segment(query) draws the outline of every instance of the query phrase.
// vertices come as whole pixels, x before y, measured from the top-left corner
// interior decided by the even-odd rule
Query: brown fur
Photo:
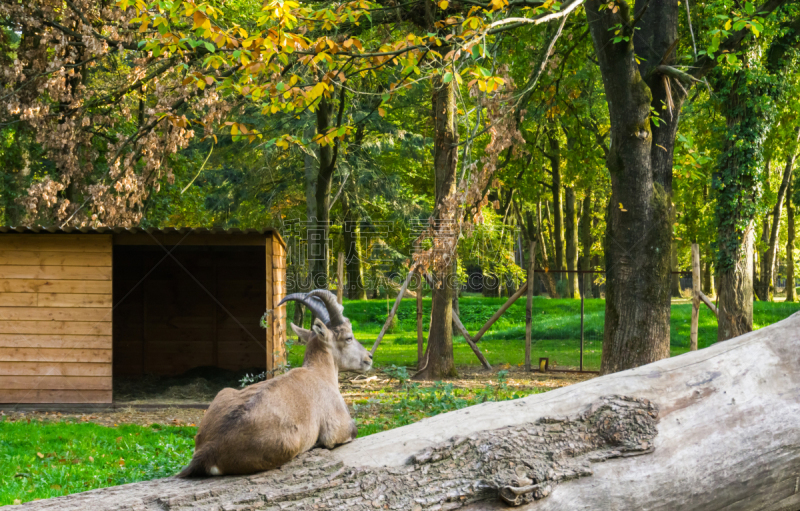
[[[354,337],[350,323],[329,329],[317,318],[311,331],[290,325],[307,346],[303,365],[273,379],[251,385],[241,390],[226,388],[219,392],[204,416],[195,439],[195,451],[192,461],[178,476],[189,477],[220,475],[247,474],[276,468],[317,445],[330,449],[355,438],[357,430],[338,388],[338,370],[367,371],[372,365],[372,356]]]

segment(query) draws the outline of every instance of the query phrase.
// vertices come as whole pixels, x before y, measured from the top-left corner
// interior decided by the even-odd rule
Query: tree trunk
[[[563,220],[563,210],[561,200],[561,161],[560,146],[555,129],[548,132],[548,138],[550,151],[547,156],[551,163],[552,177],[552,182],[551,191],[553,199],[553,237],[555,248],[555,267],[556,271],[562,271],[567,270],[564,257]],[[559,281],[564,278],[564,274],[559,274]]]
[[[346,270],[347,276],[346,295],[349,299],[356,300],[362,300],[366,299],[366,291],[363,280],[361,265],[361,254],[359,246],[359,229],[360,219],[356,211],[351,208],[347,198],[344,195],[341,202],[343,211],[344,222],[343,229],[343,239],[346,256]]]
[[[450,223],[455,221],[448,209],[441,207],[442,201],[454,194],[456,187],[458,147],[458,130],[456,114],[455,80],[445,84],[440,76],[434,79],[432,100],[434,116],[434,154],[435,196],[436,204],[440,206],[440,236],[454,236],[448,227]],[[416,375],[416,379],[439,379],[456,375],[453,353],[452,328],[452,315],[454,284],[451,280],[453,265],[452,260],[442,271],[436,286],[432,290],[432,304],[430,329],[428,337],[425,368]],[[456,257],[454,252],[448,256]]]
[[[319,168],[315,193],[316,209],[316,224],[309,226],[309,257],[311,261],[312,287],[317,288],[328,289],[329,284],[328,275],[328,245],[330,196],[332,185],[332,180],[335,163],[333,148],[330,144],[318,147]],[[317,135],[325,135],[331,127],[331,114],[332,106],[329,100],[322,97],[316,112],[317,128]]]
[[[317,160],[309,150],[304,156],[305,193],[306,199],[306,226],[300,229],[299,235],[303,235],[307,239],[306,253],[296,254],[297,258],[295,277],[295,287],[294,292],[307,292],[313,289],[311,277],[311,262],[309,256],[312,250],[310,234],[316,224],[316,194],[318,166]],[[294,302],[294,312],[293,323],[302,327],[304,323],[304,308],[299,302]],[[305,138],[309,140],[313,138],[315,130],[310,126],[305,133]]]
[[[787,202],[787,223],[786,270],[787,274],[786,281],[786,302],[793,302],[797,301],[795,286],[794,271],[794,257],[795,237],[796,233],[795,228],[795,205],[793,202],[793,186],[790,185]]]
[[[566,188],[565,196],[566,202],[566,245],[567,267],[568,272],[566,275],[568,286],[568,297],[580,299],[580,292],[579,281],[577,271],[579,254],[578,239],[578,218],[576,204],[576,198],[574,188],[571,186]]]
[[[537,208],[538,227],[537,232],[538,239],[537,252],[540,256],[541,260],[541,269],[551,269],[551,264],[548,257],[547,243],[546,245],[542,228],[541,207],[541,203],[538,203]],[[548,272],[536,272],[536,276],[540,278],[550,298],[557,298],[558,296],[555,280],[552,273]]]
[[[27,503],[20,510],[84,510],[157,509],[179,511],[194,509],[369,510],[461,509],[465,511],[506,510],[508,502],[526,511],[584,510],[749,510],[796,511],[800,506],[798,487],[800,460],[800,428],[796,428],[800,410],[800,313],[741,338],[614,375],[609,375],[516,400],[487,403],[439,415],[408,426],[362,438],[332,450],[314,449],[276,470],[245,476],[196,479],[170,478],[124,485]]]
[[[714,282],[712,266],[712,253],[710,249],[705,249],[705,259],[703,273],[703,292],[706,296],[711,297],[715,296],[716,292],[714,286]]]
[[[718,78],[715,82],[715,87],[727,92],[722,103],[722,111],[726,118],[727,131],[718,166],[713,180],[718,191],[716,209],[718,255],[716,263],[719,280],[719,317],[718,340],[726,340],[743,334],[752,330],[754,272],[753,253],[755,249],[755,218],[763,172],[762,147],[762,135],[769,124],[768,116],[759,110],[752,96],[757,95],[745,71],[736,71],[730,79]]]
[[[743,241],[738,248],[738,258],[733,266],[718,270],[718,341],[724,341],[752,331],[753,327],[753,283],[751,278],[753,270],[754,233],[752,227],[746,230],[743,236]]]
[[[758,249],[758,244],[754,245],[755,254],[758,254],[758,261],[754,263],[754,274],[753,287],[756,298],[762,301],[768,301],[768,283],[765,277],[767,273],[766,264],[769,241],[770,223],[769,218],[770,214],[765,214],[762,224],[761,246],[765,247],[760,253]],[[767,169],[770,167],[767,164]],[[767,170],[767,175],[770,173]]]
[[[671,275],[671,296],[681,298],[680,274],[676,273],[678,270],[679,259],[678,261],[678,246],[677,242],[673,240],[671,243],[670,259]]]
[[[555,249],[553,223],[550,210],[550,203],[546,199],[545,204],[545,218],[547,221],[547,231],[548,237],[544,239],[545,231],[540,231],[543,246],[549,246],[549,250],[550,254],[555,254]],[[552,288],[548,289],[549,298],[558,298],[560,297],[557,286],[557,277],[559,268],[554,260],[549,260],[544,267],[555,273],[548,273],[553,283]]]
[[[744,252],[752,252],[752,247],[743,246],[753,242],[753,223],[757,209],[763,172],[762,144],[775,116],[775,109],[770,105],[782,103],[784,89],[764,91],[764,80],[753,80],[750,74],[756,66],[750,66],[746,60],[742,67],[728,75],[719,73],[713,84],[718,93],[723,93],[722,112],[726,119],[727,132],[714,182],[718,190],[716,207],[718,256],[716,265],[720,281],[719,289],[720,303],[726,302],[728,309],[724,314],[720,306],[718,339],[731,338],[752,329],[752,270],[752,254],[746,256]],[[773,40],[766,54],[765,71],[773,77],[772,83],[780,83],[780,73],[793,64],[795,53],[792,49],[800,40],[800,18],[788,24],[782,35]],[[748,275],[731,275],[737,271],[750,270]],[[767,102],[758,98],[766,93],[772,96]],[[750,266],[742,263],[748,257]],[[733,294],[723,298],[723,292]],[[747,53],[744,58],[752,58]]]
[[[774,301],[774,278],[778,245],[781,216],[785,198],[791,180],[796,154],[791,155],[793,156],[788,157],[785,166],[775,205],[772,212],[772,218],[769,242],[765,256],[765,273],[763,278],[768,301]]]
[[[591,191],[587,190],[583,203],[581,223],[582,262],[581,269],[585,272],[592,270],[591,249],[592,245],[591,228],[592,217],[591,212],[592,205],[591,200]],[[593,298],[593,293],[592,285],[593,277],[591,273],[582,273],[582,289],[585,298]]]
[[[670,63],[674,60],[674,42],[677,38],[677,3],[665,0],[653,0],[636,4],[643,28],[635,38],[630,24],[631,12],[627,2],[614,2],[620,9],[610,9],[600,0],[589,0],[586,4],[587,20],[592,36],[609,108],[611,141],[606,163],[611,177],[612,192],[608,207],[605,245],[606,271],[606,308],[601,373],[606,374],[638,366],[669,357],[670,318],[669,273],[670,266],[672,157],[678,116],[675,112],[670,120],[663,118],[657,127],[651,122],[651,110],[661,111],[661,103],[655,103],[664,93],[661,76],[650,76],[650,68],[659,62]],[[615,43],[613,31],[621,25],[630,41]],[[643,63],[642,75],[634,57],[634,50]],[[641,75],[649,77],[647,84]]]

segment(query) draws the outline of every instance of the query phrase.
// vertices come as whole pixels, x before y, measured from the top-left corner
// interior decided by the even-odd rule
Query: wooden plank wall
[[[195,367],[212,366],[233,370],[265,368],[265,338],[258,322],[265,309],[263,247],[263,237],[260,246],[179,246],[172,252],[177,262],[158,246],[115,245],[114,292],[114,374],[118,376],[138,376],[146,374],[177,375]]]
[[[0,234],[0,403],[111,403],[112,395],[112,235],[10,234]]]
[[[268,368],[273,370],[286,363],[286,356],[285,345],[287,332],[286,305],[283,305],[276,309],[273,307],[285,297],[286,291],[286,252],[284,244],[278,236],[274,235],[266,241],[271,245],[271,250],[266,250],[269,255],[267,259],[268,285],[268,299],[272,298],[268,308],[273,308],[273,313],[268,331]],[[271,269],[271,279],[269,274]]]

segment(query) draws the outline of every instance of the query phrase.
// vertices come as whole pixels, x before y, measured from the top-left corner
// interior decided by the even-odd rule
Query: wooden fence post
[[[343,295],[345,283],[344,280],[344,274],[345,252],[338,252],[337,271],[338,284],[337,289],[337,300],[340,305],[343,304]]]
[[[699,310],[700,306],[701,283],[700,272],[700,266],[699,245],[695,243],[691,244],[692,266],[692,313],[691,322],[690,345],[690,351],[696,351],[698,348]]]
[[[529,248],[530,258],[527,275],[527,291],[525,345],[525,367],[527,371],[531,371],[531,348],[532,324],[533,288],[534,290],[535,260],[536,242],[532,241]]]
[[[416,301],[417,310],[416,314],[417,324],[417,340],[418,368],[422,366],[422,360],[424,356],[423,347],[424,343],[423,332],[423,302],[422,300],[423,296],[424,282],[422,274],[418,269],[417,273],[418,281]]]

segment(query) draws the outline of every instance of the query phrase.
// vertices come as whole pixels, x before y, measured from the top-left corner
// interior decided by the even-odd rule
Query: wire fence
[[[538,368],[540,359],[546,359],[548,371],[599,371],[601,366],[605,319],[605,274],[601,271],[550,272],[536,271],[535,278],[531,326],[532,366]],[[525,350],[526,297],[524,293],[485,331],[477,345],[493,366],[521,365]],[[509,281],[498,286],[497,279],[487,277],[481,283],[476,276],[461,287],[458,315],[470,336],[474,337],[497,311],[520,289]],[[414,366],[417,361],[417,325],[416,300],[410,295],[419,291],[417,280],[409,288],[409,295],[399,306],[386,336],[376,354],[376,363]],[[404,276],[397,275],[396,282],[382,300],[344,301],[345,313],[351,320],[359,340],[370,346],[384,326]],[[692,280],[690,272],[674,272],[671,284],[670,345],[673,356],[689,351],[692,307]],[[754,306],[754,328],[761,328],[782,320],[800,310],[799,303],[755,301]],[[697,347],[701,349],[717,342],[717,318],[705,305],[701,305]],[[461,335],[454,329],[457,364],[479,364]],[[423,290],[424,297],[422,315],[423,336],[426,343],[431,319],[430,287],[426,283]],[[292,310],[286,314],[292,318]]]

